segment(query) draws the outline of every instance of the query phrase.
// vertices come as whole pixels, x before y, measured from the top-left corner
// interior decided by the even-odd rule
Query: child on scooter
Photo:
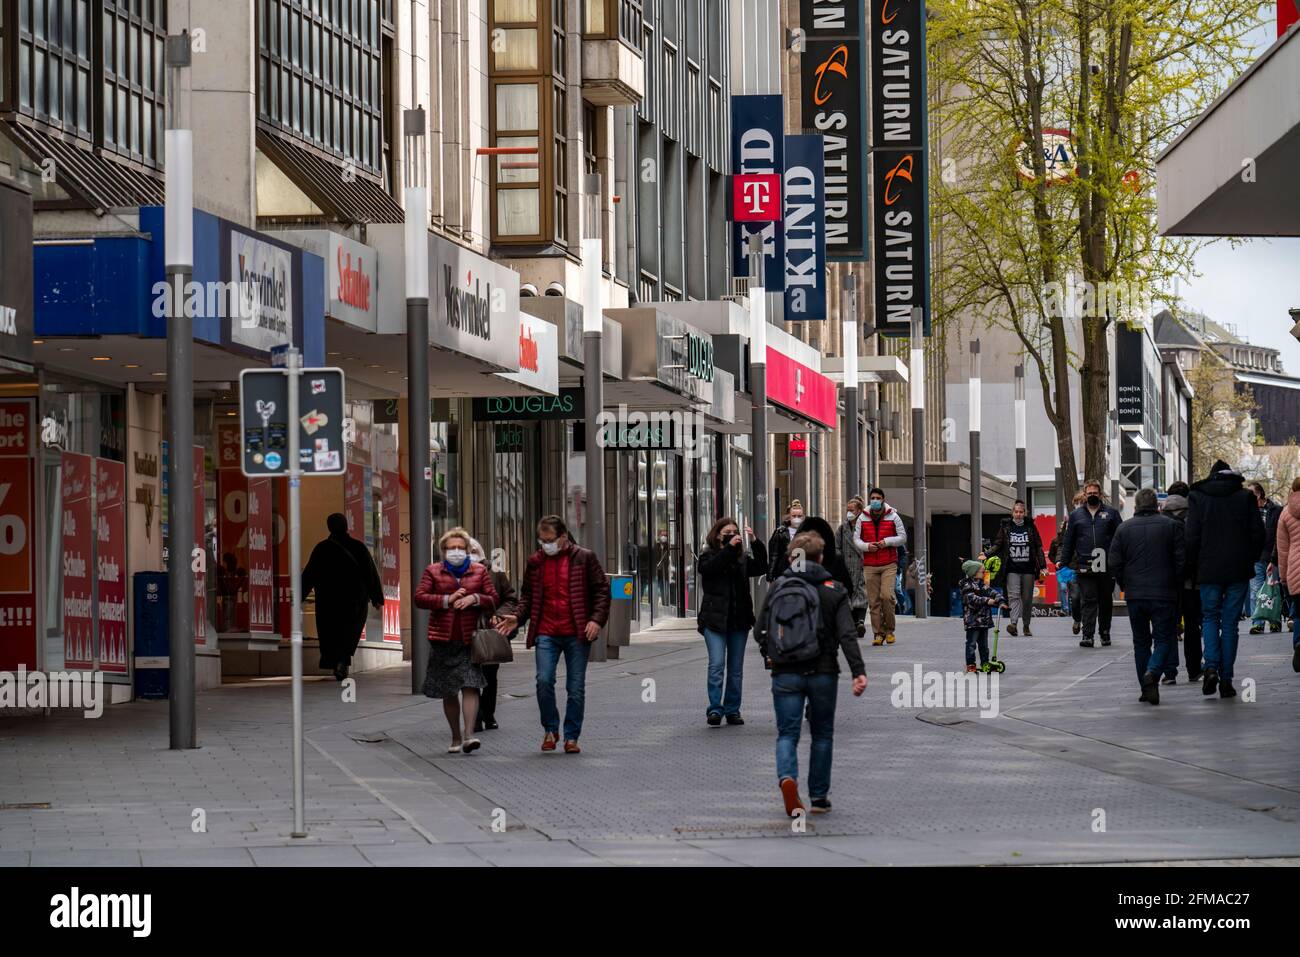
[[[977,673],[976,653],[978,649],[980,667],[989,661],[988,635],[992,624],[992,608],[1007,607],[1007,603],[999,592],[988,585],[985,580],[985,564],[974,558],[962,563],[963,577],[960,588],[965,632],[966,672]]]

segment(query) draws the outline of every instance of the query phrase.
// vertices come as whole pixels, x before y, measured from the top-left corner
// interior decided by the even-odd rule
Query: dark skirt
[[[461,642],[429,641],[430,654],[423,690],[425,696],[437,699],[455,698],[462,689],[481,690],[486,687],[487,682],[481,666],[471,662],[470,646]]]

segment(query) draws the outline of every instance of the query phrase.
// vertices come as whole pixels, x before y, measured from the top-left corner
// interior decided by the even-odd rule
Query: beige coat
[[[1300,594],[1300,492],[1292,491],[1289,496],[1288,500],[1279,518],[1277,530],[1277,549],[1280,579],[1285,582],[1288,593],[1294,596]]]

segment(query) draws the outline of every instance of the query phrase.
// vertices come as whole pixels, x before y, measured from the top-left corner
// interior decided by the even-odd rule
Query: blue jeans
[[[895,599],[898,612],[905,615],[912,614],[913,610],[911,598],[910,594],[904,586],[904,573],[900,572],[896,580],[895,593]]]
[[[990,658],[988,640],[989,628],[966,628],[965,651],[966,662],[967,666],[976,664],[976,652],[978,648],[980,664],[986,663]]]
[[[740,715],[743,678],[744,654],[748,636],[748,631],[734,631],[726,633],[705,629],[703,634],[708,652],[708,714]]]
[[[1300,615],[1298,615],[1292,619],[1293,629],[1293,648],[1300,647]]]
[[[1223,679],[1231,679],[1237,651],[1239,619],[1247,593],[1249,581],[1240,581],[1228,585],[1216,584],[1201,584],[1200,589],[1203,620],[1203,651],[1205,669],[1214,668]]]
[[[788,778],[798,781],[798,762],[797,751],[807,701],[811,732],[810,767],[808,779],[808,792],[810,799],[827,797],[830,791],[834,720],[839,675],[833,674],[777,674],[772,677],[772,691],[777,728],[776,759],[778,781]]]
[[[1249,583],[1249,591],[1244,613],[1253,616],[1255,609],[1258,592],[1265,585],[1267,578],[1267,563],[1257,561],[1254,566],[1255,574]],[[1253,618],[1252,625],[1264,625],[1268,624],[1263,619]]]
[[[559,636],[539,635],[536,644],[536,690],[541,722],[545,732],[558,734],[560,726],[555,690],[558,661],[562,652],[565,660],[567,699],[564,722],[564,741],[577,741],[581,732],[585,705],[585,676],[591,645],[580,636]]]
[[[1135,662],[1140,686],[1144,675],[1148,670],[1158,677],[1163,673],[1168,675],[1171,664],[1175,674],[1177,669],[1176,626],[1178,605],[1176,600],[1128,599],[1127,608],[1132,628]]]

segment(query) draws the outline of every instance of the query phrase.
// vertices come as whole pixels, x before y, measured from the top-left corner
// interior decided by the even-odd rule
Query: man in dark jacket
[[[610,597],[608,580],[595,554],[571,542],[565,522],[558,515],[543,516],[538,525],[539,549],[529,558],[520,592],[518,616],[505,616],[496,627],[503,635],[530,623],[526,647],[535,647],[537,700],[544,734],[541,750],[548,752],[555,751],[560,727],[555,691],[556,674],[561,653],[565,658],[567,700],[564,718],[564,753],[580,754],[579,738],[585,711],[585,677],[591,642],[596,640],[609,618]]]
[[[1212,695],[1217,688],[1223,698],[1235,697],[1232,679],[1237,649],[1239,620],[1256,560],[1265,546],[1265,531],[1255,496],[1244,485],[1243,477],[1220,460],[1216,460],[1209,476],[1191,486],[1186,532],[1187,559],[1199,583],[1203,617],[1204,667],[1202,690],[1204,695]]]
[[[1185,559],[1184,527],[1180,522],[1157,511],[1157,497],[1153,488],[1142,488],[1135,497],[1136,515],[1123,523],[1115,534],[1109,552],[1109,569],[1125,595],[1128,613],[1132,627],[1135,659],[1142,700],[1155,705],[1159,703],[1159,679],[1172,651],[1175,658],[1177,601],[1183,578]]]
[[[1084,484],[1085,502],[1071,513],[1059,554],[1061,562],[1076,569],[1081,596],[1083,637],[1079,646],[1092,648],[1094,631],[1099,632],[1102,646],[1109,646],[1113,604],[1114,580],[1107,567],[1107,555],[1114,535],[1120,524],[1119,513],[1102,502],[1100,482],[1091,479]]]
[[[772,672],[772,691],[778,734],[776,748],[777,777],[787,814],[793,817],[804,809],[798,793],[797,749],[806,707],[812,736],[808,788],[813,814],[831,811],[830,792],[833,737],[839,670],[837,655],[842,650],[853,674],[852,691],[858,697],[865,691],[867,679],[846,588],[834,580],[823,565],[824,543],[819,534],[799,533],[790,544],[791,567],[783,574],[798,577],[815,587],[818,594],[821,626],[817,636],[819,654],[810,660],[787,664],[770,662],[766,608],[759,614],[754,636]]]
[[[1202,660],[1202,614],[1199,590],[1195,583],[1194,569],[1189,562],[1184,570],[1184,576],[1180,586],[1178,612],[1182,620],[1183,642],[1183,654],[1189,682],[1201,680]],[[1190,490],[1186,483],[1179,481],[1170,485],[1162,509],[1163,513],[1185,525],[1189,505],[1188,497]],[[1178,648],[1175,642],[1165,660],[1163,684],[1175,684],[1178,670]]]
[[[304,599],[314,590],[316,594],[315,615],[320,654],[320,668],[333,671],[337,681],[345,679],[366,623],[368,602],[382,611],[384,599],[381,582],[373,558],[364,543],[350,536],[346,517],[339,512],[327,516],[328,537],[315,546],[302,573],[301,592]]]
[[[1001,561],[999,572],[992,584],[1005,593],[1009,601],[1011,620],[1007,628],[1008,634],[1017,636],[1017,621],[1023,621],[1025,636],[1033,636],[1030,628],[1036,582],[1046,567],[1041,537],[1033,521],[1028,518],[1025,502],[1019,499],[1014,502],[1010,519],[1004,520],[987,555],[980,555],[980,561],[993,556],[999,556]]]
[[[1277,565],[1276,539],[1278,522],[1283,508],[1269,498],[1265,489],[1259,482],[1253,482],[1250,486],[1258,504],[1260,515],[1265,527],[1265,544],[1263,550],[1255,564],[1255,573],[1250,582],[1246,608],[1248,614],[1254,615],[1257,594],[1267,581],[1274,576]],[[1250,630],[1251,635],[1263,634],[1266,622],[1263,618],[1253,618]],[[1271,623],[1271,632],[1281,632],[1281,620]]]

